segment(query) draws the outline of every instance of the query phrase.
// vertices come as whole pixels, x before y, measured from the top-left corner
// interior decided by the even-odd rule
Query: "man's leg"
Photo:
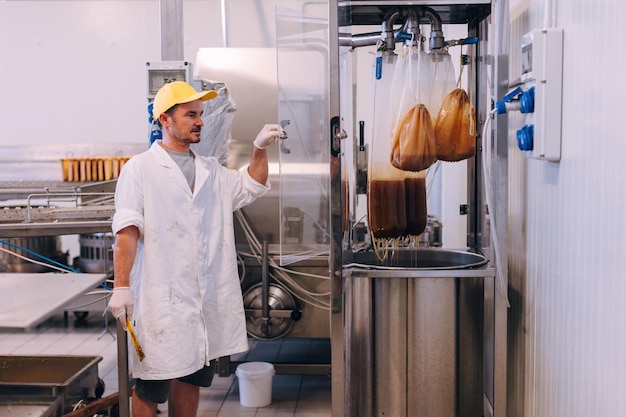
[[[143,398],[137,395],[133,389],[132,398],[132,402],[131,406],[132,410],[132,417],[156,417],[157,403]]]
[[[169,400],[173,409],[175,417],[195,417],[197,413],[199,400],[199,386],[192,385],[178,380],[173,380],[171,386]]]

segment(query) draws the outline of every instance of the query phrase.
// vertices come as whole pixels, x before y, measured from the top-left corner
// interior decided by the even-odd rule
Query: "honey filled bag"
[[[430,114],[424,104],[416,104],[405,114],[399,122],[396,128],[393,140],[391,158],[392,165],[401,170],[417,172],[424,170],[435,162],[437,153],[436,151],[435,136]]]
[[[437,149],[437,159],[444,161],[460,161],[475,155],[476,147],[476,135],[475,112],[469,97],[465,90],[458,88],[451,92],[445,97],[438,114],[434,128],[434,133]]]
[[[376,57],[371,74],[371,92],[370,109],[372,122],[371,127],[371,149],[369,153],[369,165],[367,194],[368,216],[368,225],[374,242],[379,242],[381,247],[386,247],[389,239],[396,239],[402,236],[406,227],[404,172],[392,166],[389,160],[391,145],[392,128],[394,121],[392,114],[393,102],[396,98],[391,94],[393,80],[395,75],[397,55],[390,53],[381,53]],[[377,254],[381,260],[385,258],[385,251],[381,250]]]
[[[391,148],[390,161],[392,165],[400,170],[418,172],[426,169],[436,161],[436,146],[433,127],[430,113],[422,99],[428,97],[427,73],[424,69],[423,53],[419,47],[411,47],[403,51],[396,61],[396,67],[392,89],[392,96],[397,101],[393,115],[395,122],[393,128],[393,136]]]

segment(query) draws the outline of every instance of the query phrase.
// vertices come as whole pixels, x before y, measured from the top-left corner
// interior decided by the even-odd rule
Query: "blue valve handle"
[[[534,147],[534,125],[526,125],[516,132],[518,148],[523,151],[532,151]]]
[[[471,37],[463,39],[459,42],[463,45],[473,44],[477,44],[479,40],[478,37]]]
[[[519,95],[523,93],[523,92],[522,88],[518,86],[519,87],[517,87],[505,95],[503,97],[503,101],[507,102],[512,100],[516,98]]]

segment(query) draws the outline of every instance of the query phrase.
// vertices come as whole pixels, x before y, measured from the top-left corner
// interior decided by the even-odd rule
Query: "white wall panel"
[[[619,47],[609,39],[621,39],[626,9],[622,1],[554,0],[556,25],[565,29],[562,159],[557,163],[525,159],[516,148],[514,132],[521,125],[520,117],[510,116],[509,253],[512,288],[522,298],[512,315],[520,321],[510,324],[518,336],[511,344],[510,375],[524,375],[525,381],[511,376],[509,390],[511,398],[509,415],[534,417],[613,416],[626,416],[626,404],[624,400],[626,363],[623,353],[626,348],[626,335],[622,321],[626,314],[626,304],[621,302],[626,294],[626,273],[623,266],[626,225],[624,218],[626,186],[624,180],[626,168],[622,155],[626,152],[622,123],[625,116],[620,100],[626,90]],[[511,1],[511,79],[518,77],[519,40],[524,33],[543,26],[546,2],[537,0]],[[524,409],[511,409],[513,404]]]
[[[91,143],[148,143],[147,84],[146,61],[161,61],[161,36],[159,0],[0,0],[0,123],[3,127],[0,137],[0,145],[76,144]],[[309,9],[322,7],[314,1],[288,0],[228,0],[224,13],[228,21],[227,36],[231,47],[271,47],[275,45],[275,4],[282,4]],[[221,0],[181,0],[183,4],[183,31],[184,59],[193,63],[199,47],[224,47]]]

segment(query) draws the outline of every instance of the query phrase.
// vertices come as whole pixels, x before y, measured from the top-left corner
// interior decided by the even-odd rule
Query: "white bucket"
[[[263,407],[271,404],[272,384],[272,379],[275,372],[273,364],[265,362],[247,362],[239,365],[235,372],[239,380],[240,404],[245,407]]]

